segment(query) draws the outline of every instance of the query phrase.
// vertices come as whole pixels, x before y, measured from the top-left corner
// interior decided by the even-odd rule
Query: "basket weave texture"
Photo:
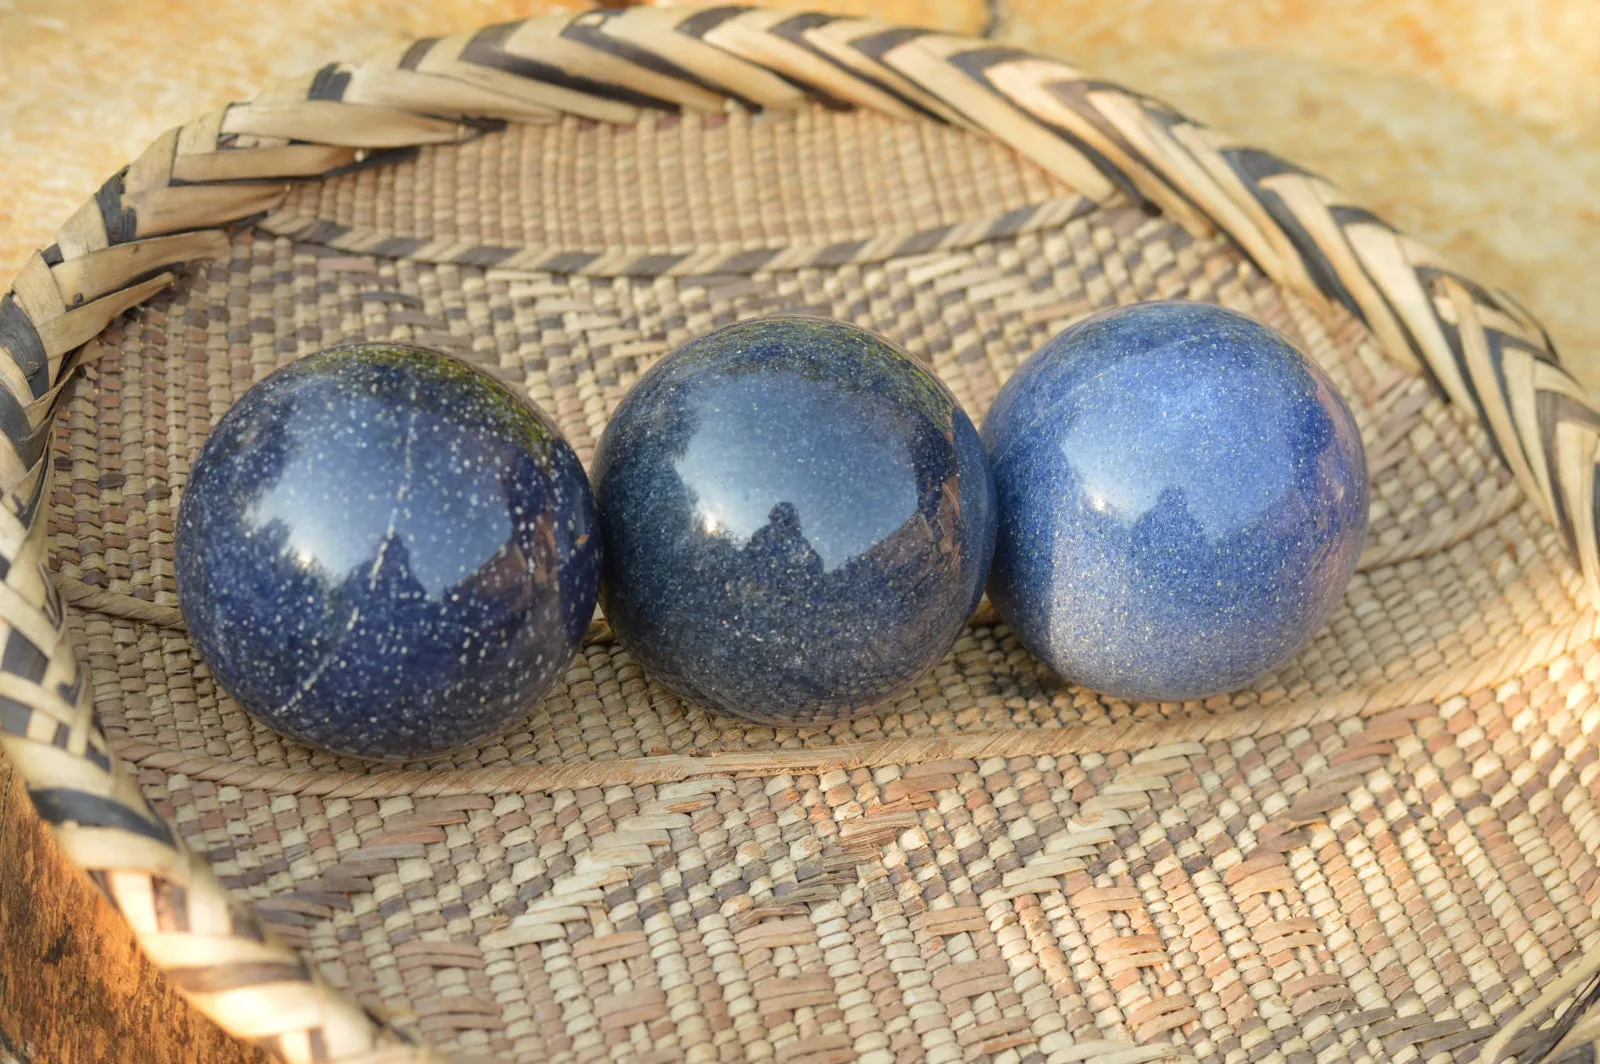
[[[69,220],[0,304],[0,388],[1,742],[69,856],[112,898],[166,976],[228,1030],[289,1061],[556,1060],[1009,1061],[1560,1059],[1600,1038],[1590,1007],[1600,955],[1600,770],[1596,764],[1596,416],[1530,316],[1296,168],[1060,63],[978,41],[825,16],[641,8],[494,27],[319,71],[168,133]],[[723,323],[780,310],[841,317],[886,333],[939,372],[976,421],[1008,375],[1049,335],[1097,308],[1159,297],[1216,301],[1277,326],[1328,370],[1356,411],[1374,476],[1369,545],[1342,607],[1305,653],[1240,694],[1189,704],[1125,704],[1061,683],[983,609],[946,660],[885,714],[816,730],[755,727],[684,704],[652,684],[599,623],[563,683],[521,726],[492,744],[428,764],[380,768],[305,749],[255,724],[219,690],[185,638],[173,591],[172,524],[190,463],[214,420],[256,379],[294,358],[350,338],[397,339],[451,349],[517,384],[554,416],[585,462],[620,397],[668,349]]]

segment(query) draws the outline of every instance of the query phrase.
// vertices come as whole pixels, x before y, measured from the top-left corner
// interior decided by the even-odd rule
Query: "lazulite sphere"
[[[1024,645],[1066,679],[1123,699],[1180,701],[1232,691],[1288,660],[1305,645],[1337,605],[1358,563],[1367,524],[1368,482],[1364,452],[1354,418],[1329,378],[1276,331],[1242,314],[1198,303],[1148,303],[1101,313],[1069,328],[1042,346],[1003,387],[983,424],[1000,502],[1000,534],[989,589],[991,600]]]
[[[838,321],[787,317],[743,322],[690,342],[650,370],[617,408],[595,455],[595,482],[606,542],[604,612],[626,647],[653,677],[693,702],[764,723],[800,724],[842,719],[879,705],[905,689],[948,652],[981,597],[995,535],[993,486],[978,433],[951,394],[932,374],[882,337]]]
[[[251,387],[215,426],[192,468],[180,509],[175,545],[178,594],[192,641],[223,687],[264,724],[304,742],[346,755],[394,760],[426,757],[479,742],[515,724],[564,673],[591,619],[598,591],[601,543],[591,491],[579,460],[551,422],[529,401],[466,362],[430,350],[396,345],[361,345],[328,350],[289,365]]]

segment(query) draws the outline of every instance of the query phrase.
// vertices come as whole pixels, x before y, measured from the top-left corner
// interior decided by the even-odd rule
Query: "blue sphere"
[[[513,725],[564,674],[592,616],[598,591],[601,545],[593,499],[582,466],[552,423],[529,401],[461,360],[424,349],[385,344],[329,349],[279,370],[251,388],[215,426],[192,469],[180,508],[175,545],[178,594],[192,641],[223,687],[264,724],[304,742],[349,756],[395,760],[427,757],[479,742]]]
[[[774,318],[731,325],[678,349],[644,376],[611,418],[595,457],[595,482],[606,542],[604,612],[626,647],[656,680],[693,702],[757,721],[780,725],[844,719],[892,699],[947,654],[981,596],[995,536],[993,487],[980,438],[956,400],[938,379],[886,340],[849,324],[808,318]]]
[[[991,600],[1024,645],[1066,679],[1115,697],[1179,702],[1231,691],[1288,660],[1308,642],[1340,600],[1359,559],[1367,522],[1368,484],[1364,451],[1353,416],[1330,379],[1277,332],[1239,313],[1197,303],[1148,303],[1091,316],[1046,342],[1003,387],[983,424],[1000,505],[1001,527],[989,589]]]

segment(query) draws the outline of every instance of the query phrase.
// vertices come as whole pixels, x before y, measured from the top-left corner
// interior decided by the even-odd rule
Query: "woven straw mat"
[[[0,547],[7,563],[0,738],[65,847],[119,905],[157,965],[224,1027],[287,1060],[1069,1062],[1552,1059],[1595,1037],[1589,980],[1600,945],[1600,801],[1594,577],[1595,418],[1532,318],[1283,161],[1229,143],[1156,103],[1053,62],[971,41],[816,16],[641,9],[495,28],[324,71],[174,130],[69,221],[0,308],[11,408]],[[1239,694],[1188,704],[1126,704],[1061,682],[984,608],[941,665],[883,713],[818,730],[757,728],[682,702],[651,683],[600,624],[556,691],[503,739],[432,763],[378,767],[308,750],[256,724],[219,689],[185,637],[173,589],[172,522],[207,429],[253,381],[298,357],[353,338],[410,341],[461,354],[527,391],[588,462],[611,409],[663,353],[721,324],[778,311],[836,316],[885,333],[938,372],[977,422],[1010,372],[1048,337],[1095,309],[1151,299],[1200,299],[1246,312],[1283,331],[1331,374],[1357,415],[1374,478],[1368,548],[1341,607],[1303,654]],[[67,610],[37,570],[46,552]]]

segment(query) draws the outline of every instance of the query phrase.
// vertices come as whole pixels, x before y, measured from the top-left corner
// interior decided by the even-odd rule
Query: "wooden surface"
[[[37,821],[8,764],[0,758],[0,1064],[257,1064],[265,1058],[224,1036],[213,1024],[194,1013],[138,954],[130,932],[83,875],[67,866],[52,839]]]

